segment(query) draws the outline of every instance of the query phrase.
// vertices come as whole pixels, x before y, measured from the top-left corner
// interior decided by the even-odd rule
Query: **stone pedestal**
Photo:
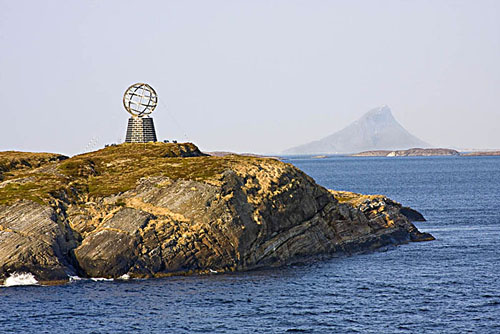
[[[125,142],[128,143],[137,143],[156,142],[157,139],[154,126],[153,119],[149,117],[132,117],[129,118]]]

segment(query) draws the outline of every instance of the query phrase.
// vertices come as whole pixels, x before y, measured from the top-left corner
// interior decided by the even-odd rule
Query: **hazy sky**
[[[271,153],[326,136],[344,127],[370,109],[385,104],[390,106],[394,115],[411,133],[434,145],[467,148],[500,148],[500,1],[374,1],[294,0],[160,1],[0,1],[0,150],[47,151],[74,154],[124,140],[128,115],[121,104],[124,91],[133,82],[148,82],[158,91],[160,103],[153,115],[159,139],[190,140],[205,150],[223,150]]]

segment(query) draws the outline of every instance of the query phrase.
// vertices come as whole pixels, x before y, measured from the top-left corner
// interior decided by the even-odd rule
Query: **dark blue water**
[[[414,243],[393,248],[386,251],[341,258],[299,266],[237,274],[196,277],[181,277],[142,281],[106,282],[81,281],[63,286],[48,287],[32,286],[0,288],[0,333],[58,333],[62,332],[105,333],[139,332],[144,333],[281,333],[292,332],[315,333],[500,333],[500,157],[456,157],[420,158],[356,158],[292,159],[288,160],[315,178],[317,182],[329,188],[366,193],[381,193],[421,211],[429,221],[417,224],[422,231],[430,232],[438,239],[432,242]]]

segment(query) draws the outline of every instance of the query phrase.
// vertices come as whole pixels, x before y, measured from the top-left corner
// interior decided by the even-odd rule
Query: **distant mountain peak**
[[[376,108],[372,109],[366,113],[365,114],[365,115],[376,114],[388,114],[392,115],[392,112],[389,106],[387,105],[383,105]]]
[[[372,109],[363,115],[360,119],[372,119],[382,121],[387,120],[396,121],[389,106],[385,105]]]
[[[396,150],[407,149],[415,147],[431,147],[431,146],[408,132],[394,117],[388,105],[383,105],[370,110],[357,120],[341,130],[320,140],[286,150],[285,153],[293,154],[344,153],[355,153],[363,151],[380,150]]]

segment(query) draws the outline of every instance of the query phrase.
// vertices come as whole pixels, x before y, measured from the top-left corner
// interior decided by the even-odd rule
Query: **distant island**
[[[48,153],[0,152],[0,284],[17,273],[31,274],[37,282],[48,283],[67,282],[71,276],[115,278],[142,278],[192,274],[212,274],[286,265],[310,258],[361,252],[401,243],[434,240],[433,236],[419,231],[410,221],[425,220],[419,213],[382,195],[367,195],[329,190],[319,185],[310,177],[292,165],[273,159],[237,155],[209,156],[190,143],[126,143],[71,157]]]
[[[206,152],[202,152],[210,156],[220,157],[224,157],[233,155],[244,156],[260,158],[267,158],[282,159],[279,157],[275,156],[271,156],[254,153],[239,153],[227,151],[210,151]]]
[[[398,150],[394,151],[388,150],[381,150],[367,151],[356,153],[349,156],[356,157],[393,157],[416,156],[500,156],[500,151],[486,151],[472,152],[462,153],[454,149],[438,148],[423,149],[421,148],[413,148],[406,150]]]
[[[211,156],[222,157],[228,156],[231,155],[239,155],[243,156],[260,157],[266,157],[264,156],[259,154],[253,153],[239,153],[228,151],[206,151],[202,153],[204,153]]]
[[[382,106],[371,110],[345,128],[335,133],[317,141],[290,148],[282,153],[287,154],[313,155],[336,154],[351,154],[357,152],[379,150],[402,150],[414,147],[431,147],[433,146],[425,142],[408,132],[393,116],[391,110],[388,106]]]
[[[462,156],[500,156],[500,150],[498,151],[479,151],[471,152],[461,153]]]
[[[382,150],[366,151],[350,155],[352,156],[361,157],[383,157],[406,156],[457,156],[461,153],[453,149],[437,148],[424,149],[420,148],[410,148],[412,149],[394,151],[388,150]]]

